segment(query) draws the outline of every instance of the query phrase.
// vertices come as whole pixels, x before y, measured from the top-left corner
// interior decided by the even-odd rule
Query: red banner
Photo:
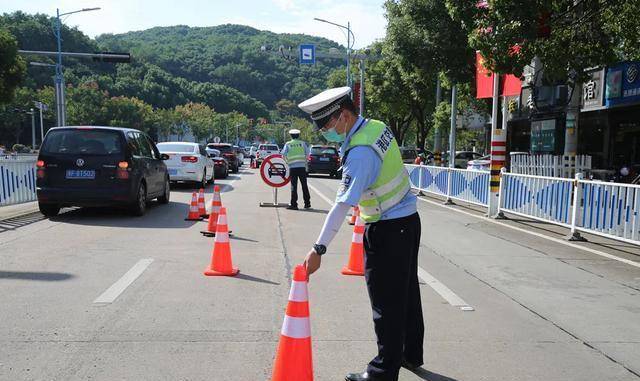
[[[484,59],[480,53],[476,51],[476,98],[480,99],[487,98],[492,98],[493,94],[493,74],[483,66]]]
[[[484,59],[479,52],[476,52],[476,88],[477,92],[476,97],[477,99],[492,98],[493,94],[493,82],[494,74],[483,66]],[[513,75],[509,74],[510,75],[501,75],[500,96],[515,96],[520,94],[522,85],[521,80]]]

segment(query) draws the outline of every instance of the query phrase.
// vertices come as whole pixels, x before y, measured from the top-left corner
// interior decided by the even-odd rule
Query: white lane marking
[[[452,306],[457,307],[464,311],[474,311],[474,308],[469,305],[461,298],[446,286],[421,267],[418,267],[418,276],[428,285],[436,292],[446,301]]]
[[[640,262],[637,262],[623,258],[587,247],[585,247],[539,233],[531,231],[500,222],[492,218],[481,216],[458,209],[447,206],[433,201],[418,197],[419,200],[431,204],[476,218],[514,230],[558,243],[567,246],[585,251],[600,256],[627,264],[636,267],[640,268]]]
[[[109,304],[116,300],[125,290],[129,286],[140,276],[153,261],[153,258],[147,258],[139,261],[117,281],[103,293],[92,302],[95,304]]]
[[[313,185],[309,184],[308,183],[308,187],[314,191],[317,195],[325,201],[331,206],[335,205],[333,204],[335,203],[323,194],[316,188]]]
[[[443,283],[439,281],[425,270],[418,265],[418,276],[452,306],[459,307],[464,311],[472,311],[475,309],[470,306],[462,299],[447,287]],[[317,189],[308,183],[308,187],[310,188],[322,198],[332,206],[333,202],[325,196]]]

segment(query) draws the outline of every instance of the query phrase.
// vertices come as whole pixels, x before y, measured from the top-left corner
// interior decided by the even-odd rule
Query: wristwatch
[[[327,249],[328,248],[324,245],[318,244],[314,244],[313,247],[317,254],[321,256],[326,253]]]

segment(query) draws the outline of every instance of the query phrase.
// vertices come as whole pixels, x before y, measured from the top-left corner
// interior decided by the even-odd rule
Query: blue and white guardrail
[[[488,206],[490,172],[486,171],[469,170],[444,167],[417,165],[405,165],[409,173],[411,183],[413,188],[425,192],[430,193],[465,202],[482,206]]]
[[[0,158],[0,206],[12,205],[36,200],[36,156],[23,157]]]

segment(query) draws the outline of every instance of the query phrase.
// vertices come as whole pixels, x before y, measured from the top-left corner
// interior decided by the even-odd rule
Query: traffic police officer
[[[310,199],[310,195],[307,184],[307,179],[306,160],[309,150],[306,143],[299,139],[300,134],[300,130],[293,129],[289,131],[292,140],[286,143],[281,152],[285,158],[290,168],[291,188],[291,201],[287,209],[298,210],[297,201],[298,201],[297,184],[299,179],[301,184],[305,209],[311,208]]]
[[[384,123],[376,120],[367,120],[357,114],[350,96],[350,87],[341,87],[327,90],[301,103],[298,107],[310,114],[311,118],[326,140],[342,143],[340,153],[343,166],[343,175],[334,206],[328,214],[321,232],[312,250],[307,254],[305,265],[310,275],[321,266],[321,257],[343,222],[350,207],[356,205],[360,207],[360,215],[366,224],[364,237],[365,259],[365,278],[372,307],[374,327],[377,338],[378,355],[370,361],[364,372],[347,374],[345,381],[397,381],[400,366],[413,370],[423,364],[423,347],[424,327],[419,286],[417,275],[417,260],[421,230],[420,220],[416,206],[416,197],[410,190],[409,176],[403,165],[400,151],[393,134]]]

